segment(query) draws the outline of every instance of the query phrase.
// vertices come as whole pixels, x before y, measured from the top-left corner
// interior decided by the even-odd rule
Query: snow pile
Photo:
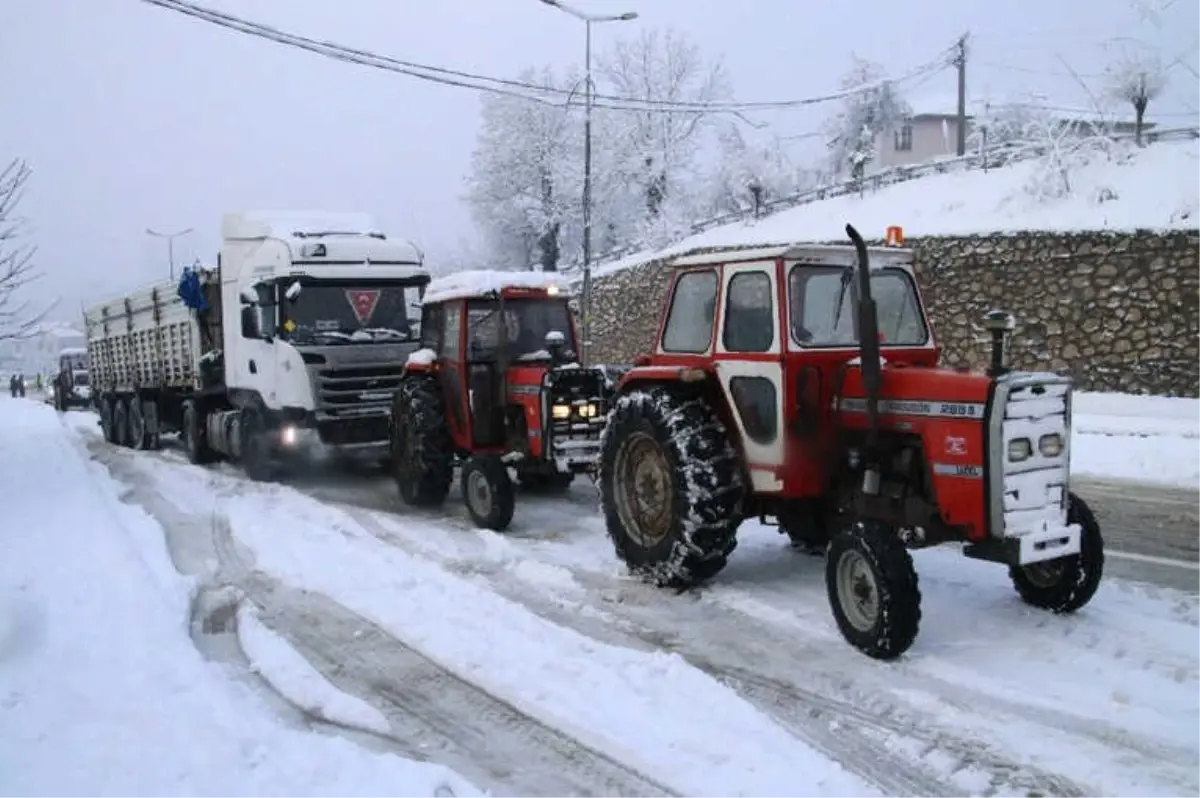
[[[189,587],[172,567],[159,525],[119,499],[120,488],[99,467],[86,462],[78,444],[52,410],[30,401],[4,399],[0,420],[0,447],[5,453],[0,480],[0,504],[5,510],[4,557],[0,558],[0,615],[7,630],[0,654],[0,794],[292,794],[389,794],[432,795],[449,785],[457,796],[479,792],[444,768],[367,751],[343,739],[283,726],[252,686],[231,680],[226,671],[204,660],[187,636]]]
[[[465,298],[478,298],[497,293],[506,288],[545,289],[567,293],[569,283],[555,272],[532,272],[489,270],[468,270],[433,279],[427,288],[423,301],[429,303]]]
[[[1110,393],[1076,392],[1072,398],[1072,474],[1148,482],[1194,489],[1200,486],[1200,400]]]
[[[406,358],[406,366],[429,366],[434,364],[437,359],[437,353],[432,349],[426,347],[414,351]]]
[[[1058,200],[1032,195],[1028,188],[1043,166],[1037,158],[986,172],[979,170],[937,175],[888,186],[861,196],[851,195],[806,204],[762,219],[721,226],[687,238],[661,250],[638,253],[597,268],[596,274],[608,273],[699,248],[783,244],[806,241],[838,241],[844,239],[844,225],[851,222],[868,237],[882,237],[888,226],[901,225],[907,237],[952,236],[1022,230],[1073,230],[1196,229],[1200,215],[1200,186],[1195,178],[1200,160],[1200,145],[1195,141],[1158,143],[1133,153],[1128,159],[1106,160],[1099,154],[1071,174],[1071,194]]]

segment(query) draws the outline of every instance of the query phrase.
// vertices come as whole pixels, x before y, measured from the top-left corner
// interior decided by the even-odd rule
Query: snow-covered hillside
[[[1196,229],[1200,207],[1200,142],[1161,142],[1110,160],[1097,153],[1091,161],[1068,171],[1069,195],[1059,198],[1047,197],[1042,188],[1047,162],[1038,159],[1019,162],[1003,168],[941,174],[896,184],[859,196],[844,196],[802,205],[758,220],[721,226],[689,237],[661,250],[637,253],[596,268],[599,275],[696,248],[836,240],[844,239],[844,225],[851,222],[868,236],[882,238],[888,225],[901,225],[907,236],[958,235],[1024,230],[1067,230]]]

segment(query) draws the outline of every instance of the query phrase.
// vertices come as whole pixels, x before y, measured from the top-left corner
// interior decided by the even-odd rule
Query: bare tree
[[[1149,102],[1161,94],[1166,84],[1166,74],[1157,55],[1150,53],[1127,53],[1112,64],[1106,72],[1108,94],[1114,100],[1130,103],[1135,111],[1135,140],[1138,147],[1143,145],[1142,135],[1145,113]]]
[[[25,338],[37,332],[39,324],[51,308],[36,312],[31,309],[31,303],[19,297],[20,291],[39,277],[33,259],[37,247],[22,242],[27,221],[17,214],[17,209],[24,194],[25,185],[33,172],[23,159],[13,159],[0,173],[0,341]]]

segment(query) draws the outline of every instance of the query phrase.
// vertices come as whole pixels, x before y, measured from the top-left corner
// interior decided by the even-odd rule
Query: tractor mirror
[[[292,302],[296,302],[302,291],[302,284],[298,281],[293,281],[288,287],[285,292],[286,299]]]

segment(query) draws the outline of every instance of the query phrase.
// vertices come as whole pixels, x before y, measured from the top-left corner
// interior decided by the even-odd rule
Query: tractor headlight
[[[1029,458],[1032,454],[1032,446],[1031,441],[1027,438],[1017,438],[1009,441],[1007,448],[1008,460],[1014,462],[1020,462]]]
[[[570,418],[571,410],[570,405],[560,404],[556,404],[552,406],[552,417],[556,420],[567,420]]]
[[[590,404],[579,405],[578,409],[579,417],[587,419],[594,418],[597,414],[597,406],[594,404],[588,403]]]
[[[1050,433],[1040,437],[1038,443],[1038,447],[1040,454],[1044,457],[1051,458],[1058,457],[1063,451],[1063,439],[1061,435],[1057,433]]]

